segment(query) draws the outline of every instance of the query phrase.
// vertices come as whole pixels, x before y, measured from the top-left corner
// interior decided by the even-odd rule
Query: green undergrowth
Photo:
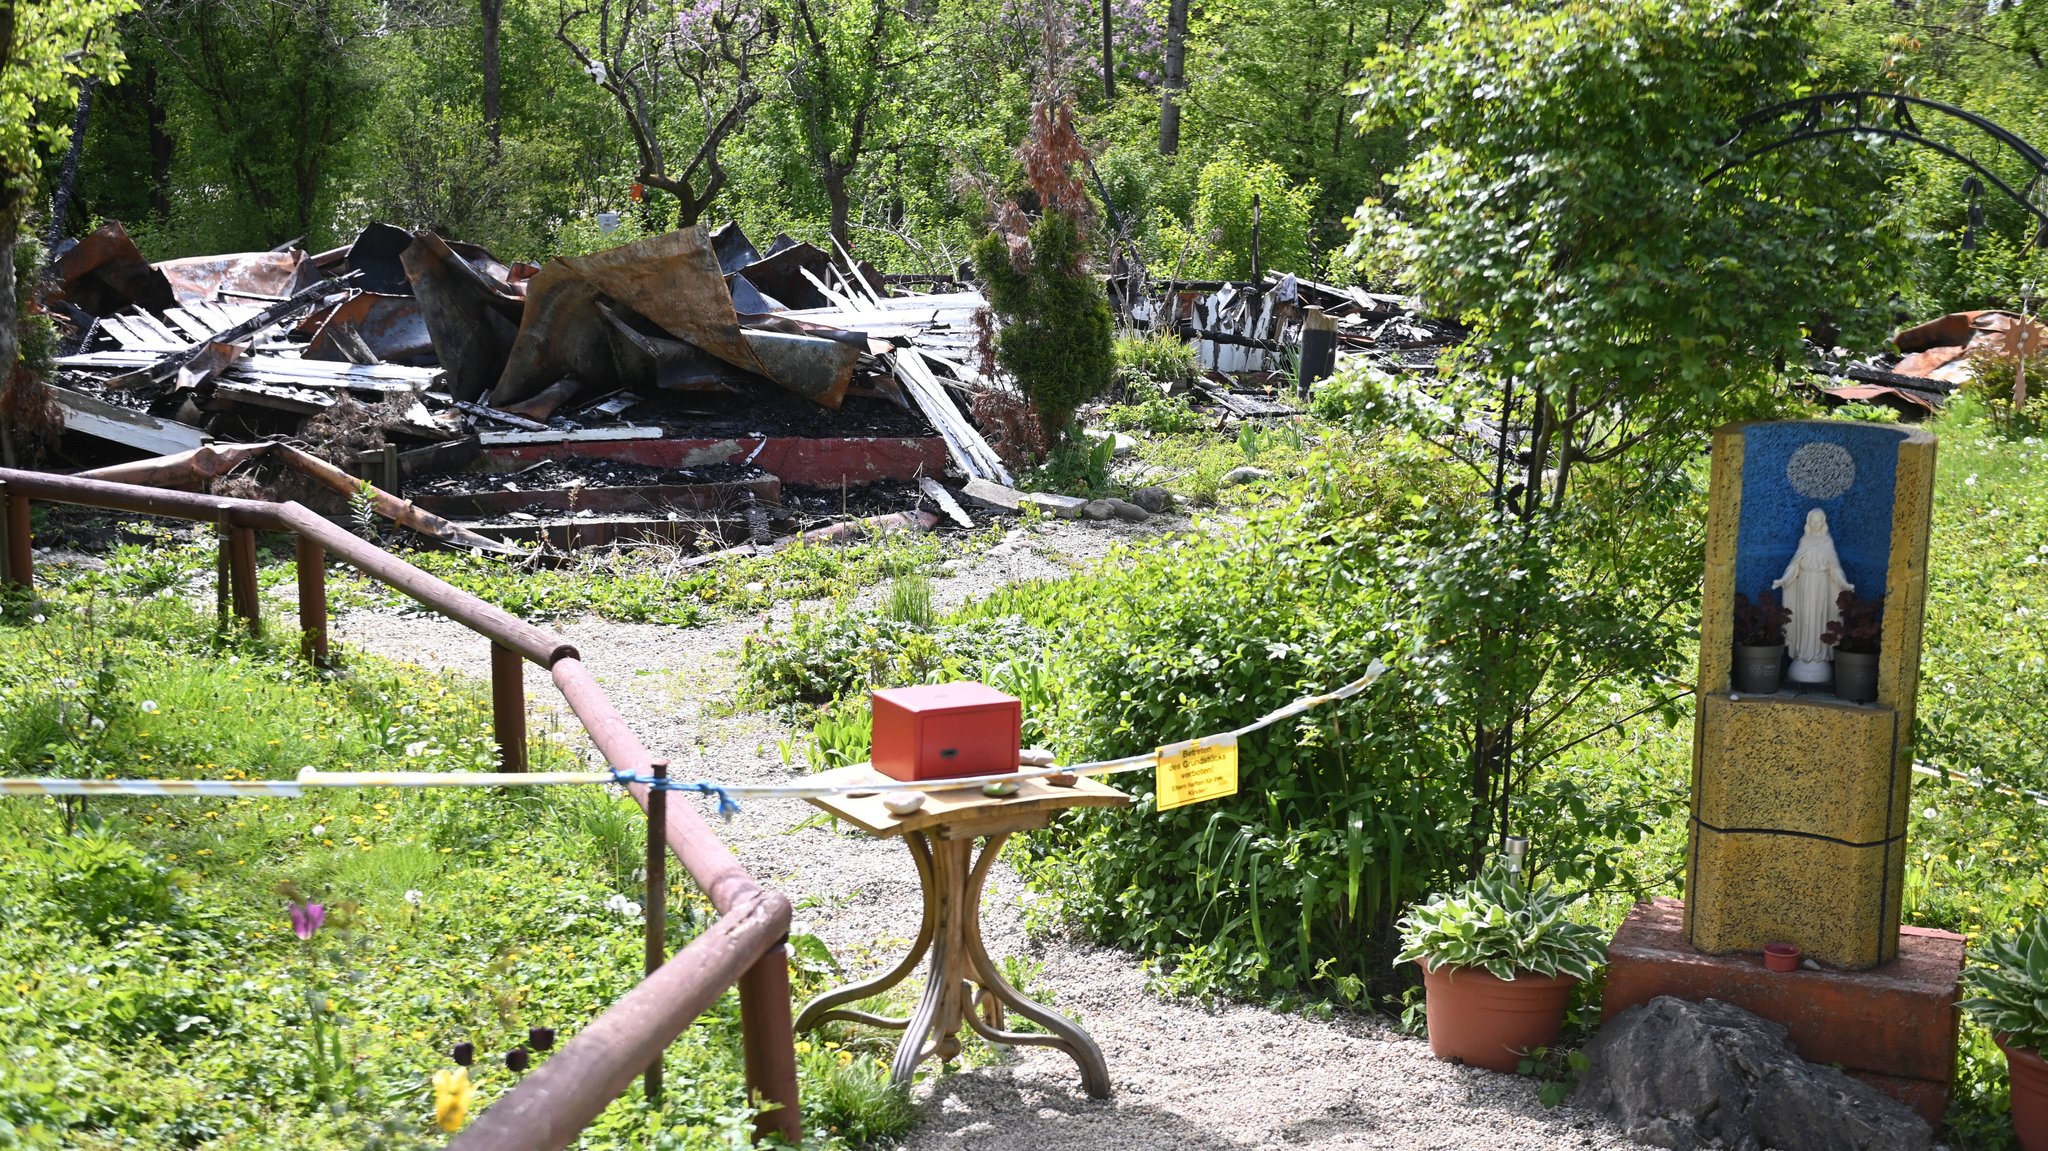
[[[796,543],[764,556],[736,558],[698,567],[683,567],[674,552],[652,548],[581,554],[564,567],[545,567],[446,551],[404,551],[406,561],[529,621],[591,615],[616,621],[694,627],[713,619],[766,609],[781,601],[842,597],[879,581],[938,564],[961,549],[959,542],[935,535],[894,535],[842,545]],[[398,593],[352,573],[338,572],[329,580],[330,599],[337,610],[353,607],[402,608],[412,602]],[[970,552],[994,540],[984,532],[965,545]]]
[[[460,1042],[474,1045],[472,1116],[521,1080],[506,1056],[524,1045],[535,1067],[549,1058],[529,1029],[553,1030],[556,1050],[641,979],[644,818],[623,794],[596,789],[316,792],[297,798],[0,800],[0,1106],[0,1146],[64,1148],[386,1148],[440,1146],[430,1079]],[[329,769],[485,770],[494,764],[488,703],[479,683],[350,654],[336,671],[315,670],[297,658],[294,634],[262,641],[221,632],[175,585],[118,560],[68,582],[53,568],[36,603],[14,602],[0,623],[0,774],[286,780],[308,765]],[[753,1116],[742,1080],[736,999],[728,993],[668,1051],[666,1099],[654,1107],[633,1087],[574,1144],[582,1148],[742,1148]],[[888,1096],[857,1096],[843,1124],[812,1125],[818,1147],[845,1141],[827,1128],[897,1134],[904,1111]],[[680,947],[708,923],[709,907],[673,867],[668,938]],[[821,943],[799,937],[798,994],[814,992],[831,971]],[[829,1097],[852,1071],[835,1059],[804,1064],[804,1092]],[[322,903],[327,920],[308,942],[293,934],[287,897]],[[573,758],[544,732],[531,749],[536,767],[573,767]]]

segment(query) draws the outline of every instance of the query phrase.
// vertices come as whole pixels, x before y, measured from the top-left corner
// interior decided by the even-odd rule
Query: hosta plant
[[[1450,893],[1437,895],[1411,909],[1400,921],[1402,948],[1395,965],[1421,959],[1429,969],[1477,967],[1508,981],[1525,972],[1547,976],[1566,975],[1589,980],[1604,958],[1606,937],[1599,927],[1569,920],[1565,913],[1575,898],[1558,893],[1548,883],[1530,889],[1503,868],[1495,867]]]
[[[2008,1046],[2048,1052],[2048,914],[2035,919],[2030,928],[1989,937],[1975,954],[1963,980],[1968,994],[1962,1004],[1985,1027],[2004,1038]]]

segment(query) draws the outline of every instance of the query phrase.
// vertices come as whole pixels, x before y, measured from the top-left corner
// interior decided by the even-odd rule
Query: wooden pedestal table
[[[922,922],[909,954],[893,969],[873,979],[828,992],[806,1005],[795,1024],[803,1032],[833,1019],[906,1032],[892,1063],[892,1082],[908,1085],[918,1064],[934,1056],[947,1063],[958,1056],[963,1023],[994,1044],[1049,1046],[1069,1053],[1080,1067],[1084,1088],[1091,1097],[1107,1097],[1111,1084],[1100,1048],[1081,1027],[1024,996],[1006,980],[986,952],[979,926],[980,902],[988,870],[1011,833],[1045,827],[1055,812],[1072,807],[1125,805],[1131,801],[1124,793],[1084,778],[1065,788],[1037,779],[1022,780],[1016,795],[989,798],[977,789],[929,792],[922,808],[901,818],[887,811],[878,796],[902,786],[864,763],[814,776],[817,783],[839,785],[873,783],[877,793],[811,798],[813,804],[877,837],[902,837],[917,867],[924,895]],[[889,1018],[843,1007],[897,986],[930,953],[929,976],[920,1002],[909,1018]],[[1004,1030],[1004,1008],[1046,1029],[1046,1035]]]

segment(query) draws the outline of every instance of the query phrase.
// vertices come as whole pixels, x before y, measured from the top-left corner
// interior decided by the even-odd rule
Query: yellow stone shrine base
[[[1790,942],[1821,963],[1844,969],[1863,969],[1888,961],[1896,952],[1904,835],[1910,792],[1910,764],[1898,745],[1899,714],[1889,708],[1856,706],[1818,697],[1712,695],[1702,699],[1688,871],[1687,938],[1694,947],[1715,954],[1760,950],[1768,942]]]
[[[1717,832],[1694,824],[1691,850],[1696,884],[1685,903],[1687,937],[1692,946],[1711,954],[1760,951],[1769,942],[1793,942],[1810,958],[1837,969],[1863,970],[1892,960],[1898,944],[1898,890],[1903,877],[1904,840],[1859,848],[1826,840],[1783,834]]]

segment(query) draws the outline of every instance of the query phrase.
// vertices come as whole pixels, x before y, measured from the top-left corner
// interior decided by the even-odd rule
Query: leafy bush
[[[1136,404],[1113,405],[1105,411],[1102,421],[1105,427],[1118,430],[1141,430],[1160,435],[1190,434],[1205,431],[1209,426],[1209,420],[1190,406],[1185,399],[1154,393]]]
[[[2048,1052],[2048,915],[2037,915],[2029,928],[1999,934],[1986,939],[1973,956],[1964,980],[1968,994],[1962,1004],[1979,1022],[2014,1046]]]
[[[1036,407],[1048,440],[1064,436],[1076,408],[1109,387],[1114,369],[1112,350],[1113,318],[1103,285],[1084,269],[1086,247],[1077,221],[1063,211],[1048,211],[1029,229],[1026,253],[1018,260],[1001,232],[989,233],[972,248],[974,267],[986,284],[991,307],[1002,322],[997,341],[998,360]]]
[[[1411,909],[1400,921],[1402,949],[1394,962],[1403,964],[1420,960],[1432,969],[1478,967],[1505,981],[1525,972],[1544,976],[1567,975],[1589,981],[1604,961],[1607,934],[1602,928],[1565,918],[1573,899],[1544,884],[1527,886],[1503,867],[1492,868],[1450,894],[1439,894]]]
[[[933,626],[843,610],[826,616],[798,612],[783,629],[770,628],[747,638],[742,648],[741,663],[745,686],[754,697],[768,703],[823,703],[878,688],[973,678],[1017,650],[1028,650],[1043,642],[1038,633],[1015,618],[979,619]]]
[[[1117,334],[1113,347],[1117,381],[1126,393],[1133,390],[1159,391],[1160,386],[1192,379],[1200,371],[1194,346],[1170,332],[1126,333]]]
[[[102,942],[109,942],[130,925],[175,923],[179,918],[176,870],[97,826],[51,840],[48,856],[54,872],[50,899],[57,911],[83,925]]]

